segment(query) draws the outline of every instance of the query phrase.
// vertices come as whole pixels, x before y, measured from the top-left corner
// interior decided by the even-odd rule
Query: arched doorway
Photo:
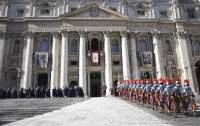
[[[99,39],[93,38],[91,41],[91,45],[90,43],[91,46],[90,50],[93,51],[99,51],[100,49],[100,41],[97,40]]]
[[[199,93],[200,91],[200,61],[199,61],[195,64],[196,70],[196,77],[199,89]]]
[[[69,84],[69,87],[73,87],[74,88],[76,86],[78,86],[78,82],[73,80],[73,82],[72,80]]]
[[[9,67],[5,73],[5,78],[6,76],[5,80],[5,84],[4,88],[11,88],[9,89],[14,88],[18,90],[20,89],[20,84],[21,70],[20,69],[15,67],[11,67],[10,69]]]

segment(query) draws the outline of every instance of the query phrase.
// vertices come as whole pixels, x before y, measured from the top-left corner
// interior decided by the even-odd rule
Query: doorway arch
[[[200,61],[198,61],[195,63],[196,71],[196,77],[199,90],[200,93]]]
[[[91,51],[99,51],[100,49],[100,41],[99,43],[98,39],[94,38],[91,40]]]
[[[69,83],[69,87],[73,87],[74,88],[76,86],[78,86],[78,82],[74,80]]]
[[[19,68],[15,67],[11,67],[7,69],[5,73],[5,83],[4,88],[14,88],[18,90],[20,89],[20,85],[21,71]]]

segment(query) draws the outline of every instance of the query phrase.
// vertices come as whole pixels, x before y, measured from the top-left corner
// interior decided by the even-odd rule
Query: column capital
[[[106,37],[110,37],[111,33],[110,31],[103,31],[104,37],[105,38]]]
[[[178,31],[180,32],[176,32],[177,37],[184,38],[186,37],[187,33],[186,31]]]
[[[51,32],[51,33],[53,37],[54,38],[58,39],[59,37],[59,33],[57,32]]]
[[[152,30],[151,33],[152,36],[158,38],[160,33],[160,31],[154,30]]]
[[[127,33],[128,35],[127,31],[120,31],[120,35],[123,37],[127,37]]]
[[[61,31],[62,38],[63,37],[65,37],[69,35],[71,33],[68,31]]]
[[[6,32],[0,32],[0,39],[5,39],[6,37]]]
[[[81,37],[85,37],[87,32],[83,30],[79,30],[78,33]]]
[[[25,34],[24,35],[29,38],[34,38],[35,34],[34,32],[28,31],[23,33]]]

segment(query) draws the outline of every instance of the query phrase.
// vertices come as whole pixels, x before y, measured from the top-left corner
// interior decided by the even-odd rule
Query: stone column
[[[35,17],[35,13],[36,9],[35,1],[32,1],[30,7],[31,5],[31,11],[30,15],[31,17]]]
[[[179,19],[180,17],[180,13],[178,5],[179,6],[178,0],[173,0],[172,3],[171,7],[172,5],[173,18],[175,19]]]
[[[67,86],[68,82],[68,32],[63,31],[62,34],[62,40],[61,55],[61,71],[60,86],[62,88],[64,88],[64,86]]]
[[[59,39],[58,41],[59,37],[59,34],[57,32],[53,32],[52,34],[53,38],[52,49],[52,65],[51,78],[51,82],[50,86],[51,85],[50,87],[51,91],[54,87],[58,87],[57,80],[58,66],[58,43]]]
[[[186,32],[180,31],[181,32],[177,32],[178,42],[179,53],[180,59],[180,63],[182,71],[182,75],[183,79],[189,79],[190,83],[190,87],[191,87],[193,91],[195,91],[194,86],[195,88],[194,84],[192,72],[191,67],[190,60],[187,47]]]
[[[79,53],[79,86],[83,88],[84,93],[85,95],[87,94],[86,90],[87,92],[86,81],[86,33],[83,31],[79,31],[80,38]]]
[[[6,2],[4,8],[4,10],[2,10],[4,13],[4,17],[8,17],[9,13],[8,9],[9,11],[9,6],[8,2]]]
[[[64,13],[68,13],[69,11],[69,5],[68,0],[67,0],[63,2],[64,4],[64,10],[63,8]]]
[[[31,84],[32,80],[31,82],[32,76],[32,65],[33,51],[34,37],[34,33],[30,32],[27,32],[26,34],[27,38],[26,51],[25,57],[24,72],[24,76],[22,85],[19,87],[24,88],[26,88],[24,89],[31,87]]]
[[[4,32],[0,32],[0,84],[3,84],[3,77],[4,75],[3,70],[3,63],[4,55],[5,43],[6,33]]]
[[[129,52],[128,54],[129,51],[127,39],[127,32],[121,32],[122,42],[121,46],[122,44],[122,60],[123,70],[123,74],[124,80],[126,80],[130,79],[130,73],[129,58]]]
[[[111,48],[110,37],[110,33],[108,32],[104,32],[104,36],[105,42],[104,47],[105,51],[104,49],[105,53],[105,85],[107,85],[107,95],[110,95],[110,91],[109,91],[111,87],[112,83],[112,70],[111,55]]]
[[[136,49],[137,51],[136,42],[135,33],[131,33],[130,46],[131,50],[130,54],[131,52],[131,56],[132,70],[132,77],[135,79],[139,79],[138,63],[137,60],[138,62],[137,55]]]
[[[159,43],[160,45],[159,41],[159,37],[158,34],[159,36],[159,31],[152,31],[151,34],[152,34],[154,51],[155,58],[156,62],[156,66],[157,78],[163,77],[162,74],[163,76],[162,70],[161,57],[161,53]]]

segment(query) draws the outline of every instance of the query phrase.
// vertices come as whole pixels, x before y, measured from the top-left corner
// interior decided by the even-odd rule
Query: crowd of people
[[[174,84],[173,82],[170,78],[162,79],[164,78],[154,79],[134,80],[122,80],[118,82],[117,90],[119,94],[119,96],[126,100],[130,100],[131,101],[140,104],[148,106],[146,107],[151,107],[155,110],[157,110],[157,108],[160,108],[160,111],[164,113],[165,111],[169,114],[174,113],[177,117],[177,115],[180,111],[180,107],[182,107],[184,111],[184,114],[188,114],[188,107],[190,106],[195,117],[196,115],[195,111],[197,107],[194,98],[195,97],[189,85],[189,80],[184,80],[184,85],[181,84],[181,81],[177,76],[174,80]]]
[[[82,88],[78,86],[73,86],[69,87],[65,86],[62,90],[62,88],[56,88],[56,87],[52,89],[52,92],[51,91],[49,88],[39,87],[39,86],[36,88],[29,88],[27,89],[21,88],[19,92],[15,88],[11,89],[6,89],[0,88],[0,99],[11,98],[47,98],[54,97],[52,98],[61,97],[84,97],[84,93]],[[52,95],[50,94],[52,93]]]

